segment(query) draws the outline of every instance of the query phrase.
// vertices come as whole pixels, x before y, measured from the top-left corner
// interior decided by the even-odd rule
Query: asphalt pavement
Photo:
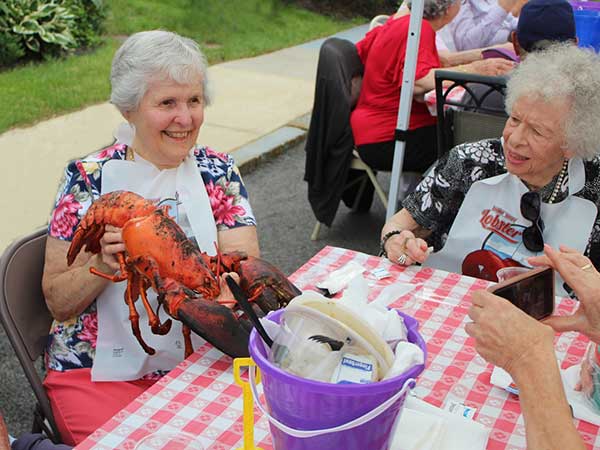
[[[249,192],[253,210],[258,222],[258,231],[262,257],[274,264],[287,274],[291,274],[326,245],[348,248],[372,254],[377,253],[380,231],[385,219],[385,210],[376,197],[369,213],[355,214],[342,204],[331,228],[322,227],[319,240],[311,242],[310,235],[316,222],[307,199],[307,184],[303,181],[304,167],[304,140],[274,157],[261,160],[260,165],[245,165],[242,170],[243,178]],[[3,412],[10,432],[17,435],[31,429],[31,413],[34,403],[29,385],[3,331],[0,326],[0,353],[2,357],[0,364],[0,408]],[[378,174],[382,186],[389,186],[389,175]]]

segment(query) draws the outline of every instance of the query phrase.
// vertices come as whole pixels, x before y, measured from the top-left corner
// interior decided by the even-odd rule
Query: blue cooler
[[[576,31],[580,47],[592,47],[596,52],[600,52],[600,2],[582,1],[577,2],[571,2],[572,6],[573,6]]]

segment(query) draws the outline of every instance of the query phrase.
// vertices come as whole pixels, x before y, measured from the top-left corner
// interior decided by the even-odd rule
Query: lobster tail
[[[67,251],[67,265],[71,265],[83,247],[86,244],[86,251],[94,253],[100,253],[100,239],[104,233],[104,226],[91,228],[83,228],[80,223],[76,230],[68,250]],[[97,235],[96,241],[96,245],[94,245],[94,239],[92,238],[93,234]]]

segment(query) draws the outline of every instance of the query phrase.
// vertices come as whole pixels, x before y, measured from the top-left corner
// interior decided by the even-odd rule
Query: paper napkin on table
[[[579,380],[580,365],[575,365],[560,371],[567,400],[572,408],[574,418],[588,422],[595,425],[600,426],[600,415],[588,403],[584,395],[581,391],[576,391],[575,387]],[[516,392],[513,392],[513,381],[509,374],[502,369],[495,367],[490,380],[491,384],[509,391],[518,395],[518,391],[515,387]]]
[[[579,380],[581,368],[579,364],[563,370],[561,368],[561,375],[567,399],[572,408],[574,417],[581,420],[600,426],[600,416],[587,401],[583,392],[574,390]]]
[[[401,418],[392,436],[390,450],[462,450],[467,449],[472,450],[485,449],[489,435],[489,429],[473,420],[462,417],[436,407],[424,401],[412,396],[407,396]]]

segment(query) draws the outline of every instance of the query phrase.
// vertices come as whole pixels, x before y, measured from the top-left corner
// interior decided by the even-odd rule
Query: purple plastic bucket
[[[415,366],[403,374],[387,380],[371,384],[359,385],[343,384],[339,385],[319,382],[301,378],[281,370],[270,362],[262,340],[256,331],[252,329],[249,345],[250,354],[256,364],[260,369],[265,398],[271,416],[289,427],[299,430],[317,430],[335,427],[344,424],[364,415],[383,403],[401,390],[407,380],[417,377],[424,370],[424,365]],[[386,410],[368,422],[348,430],[304,438],[295,437],[287,434],[270,424],[271,432],[275,450],[387,450],[394,424],[399,415],[408,391],[403,395]],[[418,330],[418,322],[413,318],[398,311],[403,318],[408,330],[408,340],[422,348],[426,360],[426,345]],[[269,319],[279,323],[283,310],[269,314]]]

